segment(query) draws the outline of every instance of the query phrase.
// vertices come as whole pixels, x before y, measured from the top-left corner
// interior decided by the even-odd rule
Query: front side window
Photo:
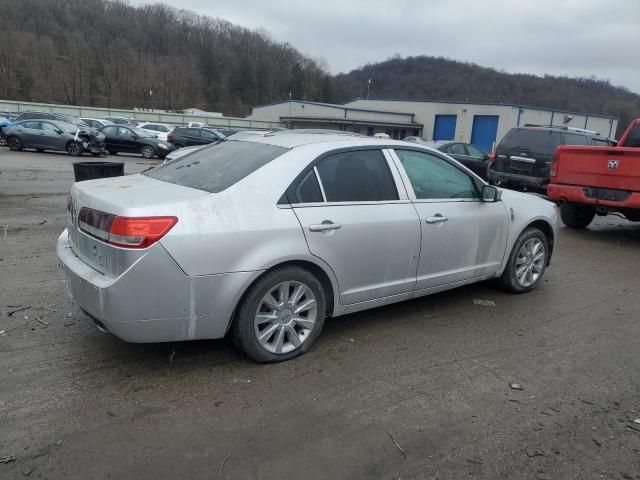
[[[474,199],[479,197],[475,184],[469,175],[446,161],[429,153],[405,150],[395,150],[406,172],[415,193],[417,199],[448,199],[457,198]]]
[[[361,150],[338,153],[324,158],[316,165],[326,197],[327,202],[385,201],[398,200],[398,195],[394,181],[384,156],[380,150]]]
[[[207,130],[202,130],[201,132],[201,136],[205,139],[214,141],[218,139],[217,135],[214,134],[214,133]]]
[[[36,121],[27,121],[22,124],[24,128],[31,129],[40,129],[40,122]]]
[[[121,136],[129,136],[133,135],[133,132],[127,128],[122,127],[118,127],[118,135]]]

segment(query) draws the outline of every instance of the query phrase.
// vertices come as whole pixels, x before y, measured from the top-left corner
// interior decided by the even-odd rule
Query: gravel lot
[[[258,365],[242,357],[227,340],[145,345],[128,344],[97,331],[69,300],[56,268],[55,241],[64,225],[66,196],[73,179],[70,157],[60,154],[16,153],[0,148],[0,330],[7,332],[0,336],[0,457],[15,455],[15,461],[0,464],[0,478],[93,479],[216,479],[495,478],[544,479],[640,478],[640,402],[640,256],[640,226],[613,218],[598,219],[588,231],[561,230],[553,263],[541,288],[527,295],[508,295],[485,283],[328,321],[316,347],[297,360],[275,365]],[[117,156],[126,162],[125,173],[134,173],[156,163],[139,158]],[[475,305],[474,299],[493,300],[496,306]],[[515,381],[523,390],[509,387]]]

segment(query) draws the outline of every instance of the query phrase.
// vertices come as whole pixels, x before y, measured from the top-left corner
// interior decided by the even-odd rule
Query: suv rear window
[[[563,137],[562,133],[550,130],[518,128],[514,128],[507,133],[498,146],[498,150],[515,150],[519,149],[540,154],[553,155],[557,147],[563,143]]]
[[[232,141],[225,141],[219,144],[201,149],[155,168],[144,174],[152,178],[187,187],[214,193],[221,192],[289,150],[285,148],[271,145],[252,142]]]

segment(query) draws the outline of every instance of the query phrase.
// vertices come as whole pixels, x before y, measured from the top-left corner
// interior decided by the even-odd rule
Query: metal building
[[[351,131],[368,135],[384,132],[397,139],[415,135],[430,140],[454,140],[472,143],[487,151],[513,127],[530,124],[564,126],[595,131],[606,137],[614,136],[618,121],[615,117],[511,104],[477,103],[446,101],[399,100],[377,99],[357,99],[340,105],[293,100],[254,107],[248,119],[284,123],[290,128],[326,128]]]

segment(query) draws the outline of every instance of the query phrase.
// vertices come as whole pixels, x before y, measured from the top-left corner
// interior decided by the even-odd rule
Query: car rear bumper
[[[227,331],[235,306],[243,292],[261,272],[243,272],[191,277],[184,273],[159,243],[154,245],[131,267],[117,278],[111,278],[93,269],[74,253],[68,240],[68,234],[66,229],[57,240],[57,252],[59,263],[69,293],[76,304],[94,320],[99,327],[126,341],[140,343],[222,338]]]
[[[640,192],[630,192],[626,197],[624,201],[615,201],[591,197],[586,194],[584,187],[558,184],[549,184],[547,188],[547,192],[550,198],[555,201],[562,201],[592,205],[611,207],[618,209],[640,209]]]
[[[501,172],[489,169],[488,174],[489,181],[495,184],[501,185],[510,184],[515,184],[540,188],[542,188],[547,184],[548,180],[547,178]]]

